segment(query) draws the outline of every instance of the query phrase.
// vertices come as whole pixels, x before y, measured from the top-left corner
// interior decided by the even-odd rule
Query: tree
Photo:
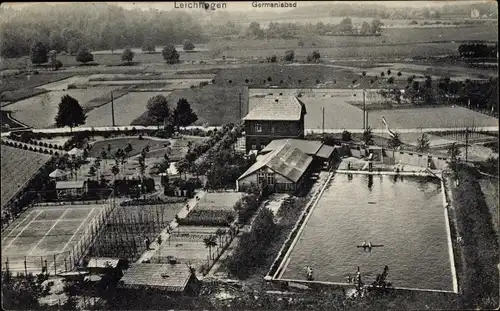
[[[393,84],[394,82],[394,77],[389,77],[387,80],[387,81],[389,84]]]
[[[342,32],[348,32],[352,30],[353,29],[352,20],[348,17],[344,18],[343,18],[338,26],[339,31]]]
[[[189,40],[184,40],[183,45],[183,49],[186,51],[191,51],[195,49],[195,45]]]
[[[314,51],[310,53],[307,57],[307,61],[310,62],[318,62],[320,58],[320,53],[318,51]]]
[[[295,57],[294,51],[293,50],[289,50],[285,52],[284,60],[289,62],[293,62]]]
[[[198,119],[197,115],[192,110],[190,105],[186,99],[184,98],[180,98],[178,102],[176,107],[173,112],[173,125],[179,127],[185,127],[190,125],[197,121]]]
[[[399,133],[398,132],[394,132],[394,135],[390,137],[389,141],[388,142],[388,147],[394,149],[396,149],[401,146],[402,142],[401,142]]]
[[[276,55],[272,55],[270,58],[270,62],[277,62],[277,56]]]
[[[378,33],[381,31],[381,26],[382,28],[383,24],[379,19],[374,19],[371,24],[371,31],[373,34]]]
[[[218,246],[217,245],[216,236],[212,235],[211,235],[208,237],[203,239],[203,241],[205,245],[209,250],[209,259],[211,260],[212,258],[211,253],[212,247]]]
[[[371,128],[372,127],[369,127],[365,129],[363,133],[363,140],[365,144],[365,145],[369,145],[373,144],[373,132]]]
[[[166,97],[162,95],[156,95],[149,99],[147,106],[147,119],[146,121],[147,125],[157,125],[159,129],[162,124],[166,124],[169,120],[171,116],[169,107],[167,101]]]
[[[222,238],[226,233],[226,231],[224,229],[220,228],[218,228],[215,233],[218,238],[219,241],[218,242],[220,247],[222,247],[223,243],[222,242]]]
[[[456,164],[461,153],[460,150],[456,144],[457,143],[451,143],[453,144],[449,146],[447,152],[448,157],[450,158],[450,162],[452,165]]]
[[[131,63],[133,59],[135,54],[130,48],[126,48],[123,52],[121,56],[122,61],[126,61],[130,64]]]
[[[80,62],[86,64],[84,63],[90,62],[94,60],[93,54],[89,51],[89,49],[84,47],[80,47],[78,50],[76,57],[76,61]]]
[[[417,141],[417,146],[416,151],[423,153],[428,151],[430,149],[430,145],[429,140],[427,134],[423,133],[422,132],[422,136]]]
[[[1,284],[2,290],[2,305],[7,310],[39,310],[40,306],[37,299],[41,296],[41,289],[32,274],[22,278],[14,278],[9,271],[2,271],[2,280]]]
[[[174,64],[179,62],[179,55],[177,51],[174,46],[175,45],[169,44],[163,48],[162,54],[167,64]]]
[[[85,124],[86,116],[82,108],[76,99],[68,95],[64,95],[61,99],[61,101],[59,105],[58,112],[55,118],[56,126],[58,127],[62,127],[69,126],[71,130],[73,127]]]
[[[114,165],[111,169],[111,171],[114,176],[114,181],[116,181],[116,175],[118,175],[120,171],[120,170],[117,165]]]
[[[50,64],[55,71],[57,59],[57,52],[54,50],[52,50],[48,52],[48,59]]]
[[[370,24],[367,23],[369,22],[364,21],[362,24],[360,32],[360,34],[364,35],[371,34],[372,32]]]
[[[351,141],[352,137],[351,133],[349,131],[345,130],[342,133],[342,141]]]
[[[49,40],[49,48],[56,51],[56,52],[60,52],[64,50],[65,48],[65,43],[63,37],[57,31],[53,31],[50,33]]]
[[[422,17],[425,19],[430,19],[431,16],[430,11],[428,8],[423,8],[422,11]]]
[[[402,74],[401,71],[398,71],[397,75],[399,78]]]
[[[154,41],[152,37],[149,37],[145,39],[143,44],[142,47],[142,51],[147,52],[151,52],[149,53],[155,52],[155,46]]]
[[[39,64],[46,63],[48,60],[48,50],[46,46],[43,42],[39,41],[35,41],[37,42],[34,42],[31,48],[30,54],[31,56],[31,62],[34,64]]]

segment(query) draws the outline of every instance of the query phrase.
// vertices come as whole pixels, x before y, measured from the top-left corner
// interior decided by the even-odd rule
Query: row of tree
[[[480,43],[471,43],[467,44],[459,44],[458,51],[461,57],[470,58],[496,58],[498,54],[498,43],[493,45],[484,44]]]
[[[342,19],[339,24],[325,24],[321,22],[316,23],[315,25],[310,23],[305,24],[293,23],[285,23],[271,22],[264,30],[258,22],[251,22],[244,34],[245,37],[256,39],[273,38],[277,38],[288,39],[306,35],[333,35],[337,34],[368,35],[376,34],[381,32],[381,28],[383,24],[379,19],[375,19],[369,24],[368,22],[364,21],[359,29],[356,29],[352,22],[351,18],[347,17]]]
[[[159,46],[181,43],[186,39],[197,42],[204,42],[203,30],[199,23],[187,13],[178,10],[174,12],[158,11],[127,10],[119,6],[102,3],[66,4],[50,5],[44,4],[36,5],[20,10],[13,10],[3,14],[1,19],[0,29],[2,37],[0,44],[0,56],[5,57],[16,57],[28,55],[33,42],[41,41],[51,50],[59,52],[64,51],[74,54],[82,47],[86,47],[92,50],[113,50],[130,46],[139,47],[150,41]]]

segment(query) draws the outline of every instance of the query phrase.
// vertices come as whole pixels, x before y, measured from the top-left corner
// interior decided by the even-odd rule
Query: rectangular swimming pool
[[[379,176],[337,174],[330,182],[311,215],[288,258],[284,271],[280,278],[305,280],[304,268],[309,265],[314,271],[315,281],[339,282],[346,283],[348,275],[354,276],[359,265],[365,284],[372,283],[386,264],[389,268],[388,279],[394,287],[419,289],[453,291],[453,280],[443,202],[441,185],[437,179],[411,177]],[[384,245],[366,252],[355,245],[361,245],[363,241]]]

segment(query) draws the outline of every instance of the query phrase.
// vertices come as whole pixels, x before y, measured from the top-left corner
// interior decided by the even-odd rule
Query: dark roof
[[[332,146],[326,145],[322,145],[320,149],[316,154],[317,158],[318,157],[329,159],[336,148]]]
[[[288,144],[291,146],[300,150],[304,153],[310,155],[315,155],[319,151],[323,144],[322,142],[313,140],[288,139],[287,139],[277,139],[279,140],[274,140],[269,143],[265,148],[259,152],[264,153],[270,152],[279,148],[284,144]]]
[[[252,165],[249,169],[240,176],[238,180],[247,176],[264,167],[267,167],[277,173],[294,182],[297,182],[304,173],[311,163],[313,159],[312,157],[302,152],[300,149],[296,148],[289,144],[283,144],[282,146],[267,154],[257,158],[257,162]]]
[[[79,189],[84,188],[85,181],[58,181],[56,184],[56,189]]]
[[[305,105],[294,96],[265,96],[242,120],[278,120],[297,121],[301,119],[303,113],[305,113]]]
[[[184,291],[192,275],[191,271],[187,265],[183,264],[164,264],[142,263],[132,265],[129,269],[125,271],[123,276],[119,282],[125,287],[140,287],[144,286],[159,287],[167,291],[176,292]]]

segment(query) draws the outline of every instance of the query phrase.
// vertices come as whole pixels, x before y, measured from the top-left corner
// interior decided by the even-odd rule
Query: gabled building
[[[266,154],[275,150],[286,144],[290,145],[292,148],[296,148],[309,156],[313,157],[313,166],[318,168],[322,168],[329,169],[333,163],[338,150],[340,146],[335,147],[327,145],[320,141],[314,140],[286,139],[277,139],[279,140],[274,140],[268,144],[265,148],[260,151],[260,154]]]
[[[290,144],[283,144],[276,149],[264,155],[259,155],[256,162],[245,172],[237,179],[237,191],[244,191],[252,185],[266,185],[269,191],[276,192],[287,192],[291,193],[298,192],[302,189],[309,179],[312,169],[313,157],[306,154],[299,149],[294,147]]]
[[[246,152],[253,150],[261,150],[273,140],[287,138],[304,138],[304,120],[306,112],[304,103],[294,96],[273,96],[265,96],[243,119],[245,126],[245,136]]]

